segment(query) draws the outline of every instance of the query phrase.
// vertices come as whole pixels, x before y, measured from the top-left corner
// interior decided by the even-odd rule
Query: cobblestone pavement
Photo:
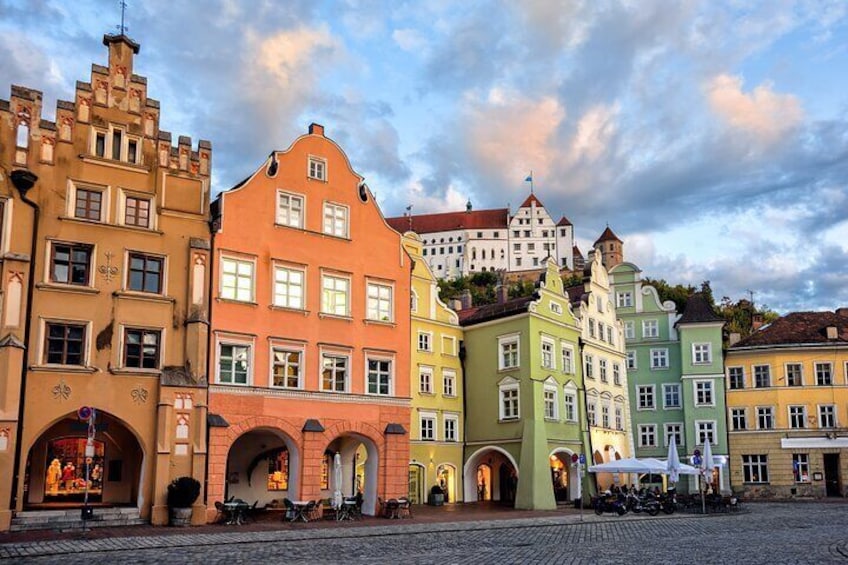
[[[696,515],[601,517],[587,514],[584,524],[575,516],[479,522],[377,526],[365,528],[262,532],[230,532],[138,537],[114,537],[105,539],[49,541],[0,545],[0,557],[20,562],[77,564],[112,563],[270,563],[302,562],[309,563],[564,563],[811,563],[848,563],[848,508],[845,504],[797,503],[750,504],[744,513],[701,516]]]

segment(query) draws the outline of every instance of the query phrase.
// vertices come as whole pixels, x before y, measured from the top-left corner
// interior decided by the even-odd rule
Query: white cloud
[[[415,29],[405,28],[407,29],[397,29],[392,32],[392,38],[394,41],[402,50],[410,52],[420,52],[426,45],[426,41],[423,35]]]

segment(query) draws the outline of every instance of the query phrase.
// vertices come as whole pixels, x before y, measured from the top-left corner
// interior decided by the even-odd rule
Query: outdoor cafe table
[[[345,499],[340,506],[337,511],[336,518],[337,521],[348,520],[354,520],[353,512],[356,506],[356,499]]]
[[[229,502],[224,502],[224,507],[229,517],[225,524],[232,525],[239,525],[243,524],[243,513],[249,506],[247,503],[241,500],[236,500]]]
[[[306,508],[310,501],[291,501],[294,509],[294,515],[290,521],[293,522],[300,520],[304,522],[308,522],[309,521],[308,517],[305,512]]]

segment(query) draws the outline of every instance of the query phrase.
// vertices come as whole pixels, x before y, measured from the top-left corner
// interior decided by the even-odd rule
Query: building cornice
[[[377,395],[325,392],[327,391],[310,391],[287,389],[277,389],[264,387],[229,385],[214,384],[209,386],[209,394],[230,394],[242,396],[258,396],[327,402],[409,407],[411,403],[411,398],[395,397],[386,397]]]

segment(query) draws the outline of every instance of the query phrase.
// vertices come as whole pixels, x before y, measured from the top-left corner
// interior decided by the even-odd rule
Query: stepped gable
[[[735,349],[746,347],[769,346],[796,344],[848,344],[848,308],[841,308],[834,312],[827,311],[819,312],[797,312],[786,315],[760,329],[731,347]],[[837,332],[837,339],[828,339],[827,327],[835,327]]]
[[[492,304],[466,309],[458,312],[459,316],[460,325],[465,326],[471,325],[501,318],[520,313],[526,311],[529,303],[539,298],[535,294],[530,296],[517,298],[501,303]]]
[[[385,220],[394,229],[399,232],[413,231],[420,234],[467,229],[481,229],[506,228],[508,219],[508,208],[498,209],[442,213],[392,217]]]
[[[607,226],[605,230],[604,230],[599,238],[595,241],[593,245],[597,245],[599,243],[609,241],[618,241],[619,243],[623,243],[614,233],[611,229]]]
[[[563,215],[556,225],[559,227],[562,226],[572,226],[573,224],[564,216]],[[576,250],[576,245],[575,248]]]
[[[675,325],[691,323],[700,323],[725,322],[724,318],[716,314],[706,298],[702,293],[698,292],[693,294],[687,299],[682,316]]]

